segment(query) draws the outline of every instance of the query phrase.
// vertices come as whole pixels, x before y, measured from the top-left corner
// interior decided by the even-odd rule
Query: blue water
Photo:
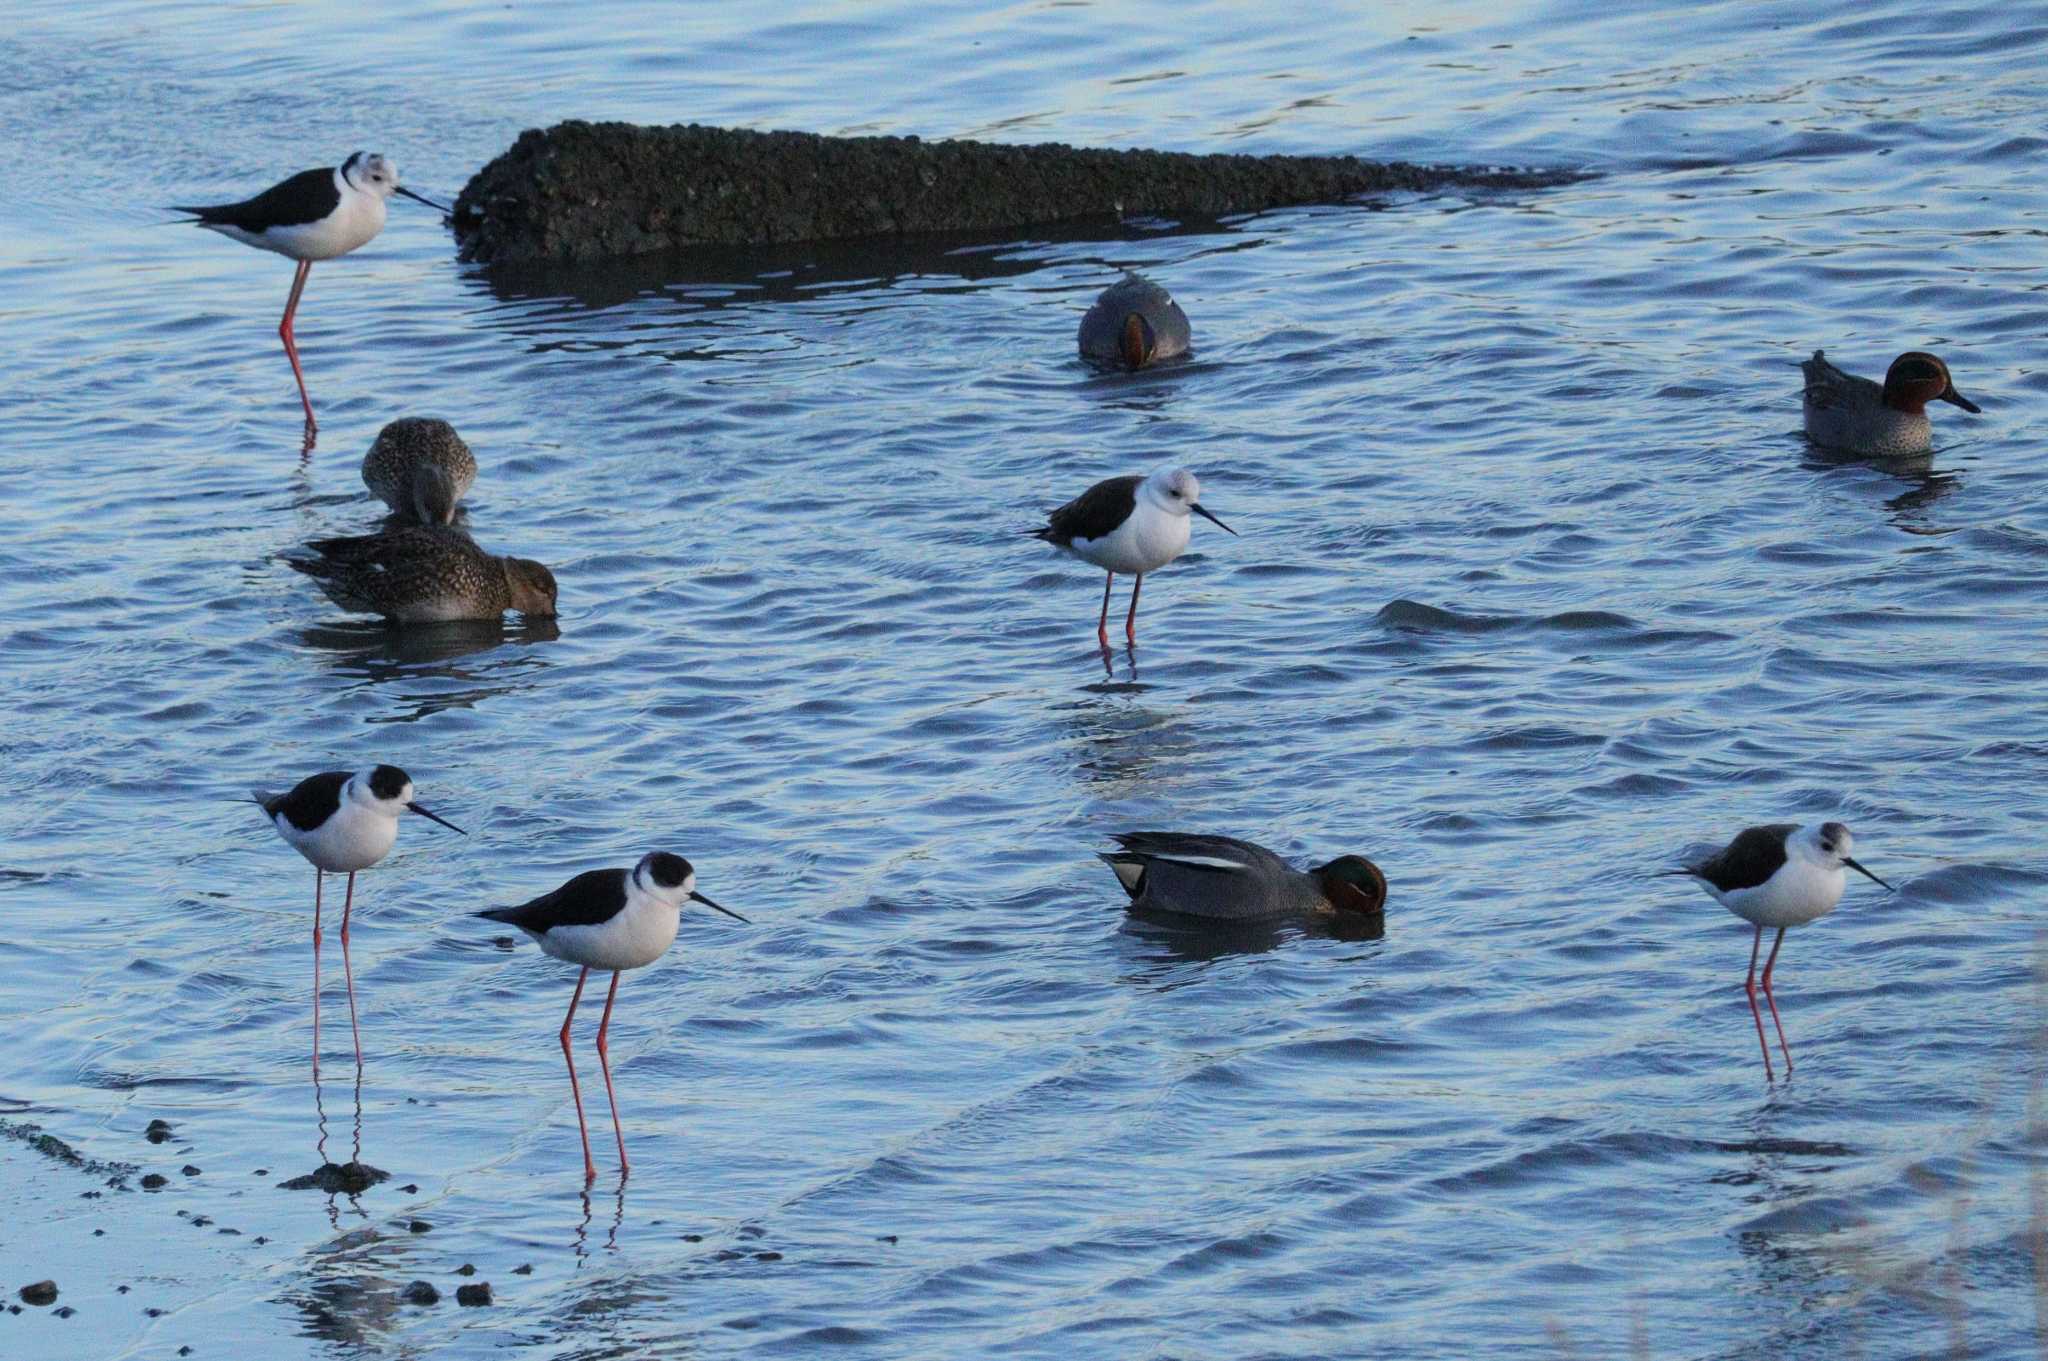
[[[9,703],[0,822],[0,1288],[53,1277],[75,1315],[0,1314],[0,1356],[467,1356],[1229,1357],[2035,1356],[2041,1258],[2039,925],[2048,878],[2048,513],[2031,412],[2042,397],[2044,27],[2017,7],[1530,6],[1272,15],[1227,4],[807,6],[761,27],[756,6],[65,6],[30,0],[0,40],[0,365],[0,669]],[[287,263],[165,221],[158,204],[227,198],[365,147],[443,200],[526,127],[567,116],[1584,167],[1598,178],[1541,194],[1431,197],[1071,238],[837,248],[510,284],[463,265],[431,213],[401,202],[371,247],[313,272],[297,330],[323,433],[302,463],[297,398],[274,334]],[[378,426],[403,413],[454,420],[483,464],[469,524],[487,546],[548,562],[563,584],[559,628],[399,635],[339,615],[275,555],[375,519],[356,464]],[[571,972],[464,914],[670,848],[753,927],[692,914],[670,956],[622,986],[612,1048],[635,1174],[583,1188],[556,1042]],[[1096,849],[1150,825],[1248,835],[1304,862],[1367,853],[1393,882],[1385,938],[1209,937],[1128,921]],[[402,764],[466,840],[417,820],[360,887],[352,950],[368,1066],[356,1091],[331,936],[321,1103],[307,1075],[310,874],[243,801],[245,788],[377,759]],[[1789,937],[1777,982],[1798,1072],[1766,1086],[1740,985],[1749,930],[1662,867],[1747,823],[1840,816],[1895,898],[1858,879],[1837,914]],[[1187,463],[1226,522],[1145,586],[1139,647],[1104,670],[1092,636],[1100,578],[1016,532],[1102,475]],[[1903,348],[1938,349],[1983,416],[1937,407],[1938,453],[1921,469],[1823,460],[1798,436],[1797,361],[1816,347],[1869,374]],[[1126,265],[1169,285],[1194,319],[1194,361],[1140,378],[1097,378],[1072,358],[1080,311]],[[275,1185],[356,1151],[393,1178],[354,1199]],[[413,1278],[452,1294],[466,1263],[496,1291],[488,1310],[400,1303]],[[580,1044],[599,1167],[616,1158],[584,1016]],[[28,1144],[28,1123],[97,1163],[81,1170]]]

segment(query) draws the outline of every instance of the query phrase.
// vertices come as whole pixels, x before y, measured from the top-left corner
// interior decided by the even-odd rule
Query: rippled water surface
[[[1214,4],[802,6],[763,26],[748,6],[71,6],[31,0],[0,40],[0,326],[6,726],[0,881],[0,1287],[54,1277],[74,1315],[0,1314],[5,1356],[457,1356],[1246,1357],[2035,1355],[2037,948],[2048,802],[2048,522],[2041,471],[2044,34],[2021,7],[1915,5],[1382,7],[1361,18]],[[365,146],[444,199],[523,128],[570,116],[1575,166],[1598,177],[1543,194],[1419,199],[1069,237],[817,249],[517,282],[462,265],[430,212],[401,202],[371,247],[313,272],[298,331],[323,429],[309,460],[276,327],[289,265],[165,220],[156,204],[232,197]],[[404,413],[453,419],[483,463],[469,524],[484,544],[549,562],[563,583],[560,627],[396,635],[339,615],[275,555],[375,519],[356,464],[379,424]],[[584,1194],[556,1039],[571,972],[465,915],[659,846],[681,851],[751,927],[693,914],[668,958],[623,985],[612,1046],[636,1172]],[[1128,920],[1096,849],[1149,825],[1235,832],[1305,861],[1368,853],[1394,884],[1385,937],[1206,936]],[[380,759],[403,765],[466,840],[416,820],[361,888],[352,952],[368,1066],[355,1089],[331,939],[324,1088],[308,1081],[309,872],[243,801],[246,787]],[[1650,873],[1748,822],[1841,816],[1897,898],[1856,880],[1838,914],[1790,937],[1778,978],[1798,1074],[1767,1087],[1740,987],[1749,931],[1688,884]],[[1193,553],[1148,583],[1136,653],[1097,654],[1098,576],[1017,532],[1096,478],[1185,461],[1240,539],[1198,525]],[[1866,373],[1907,347],[1939,349],[1983,416],[1937,407],[1939,452],[1921,469],[1822,460],[1799,437],[1796,361],[1817,346]],[[1149,270],[1194,317],[1195,359],[1140,378],[1096,378],[1072,358],[1077,316],[1121,266]],[[354,1199],[276,1185],[357,1150],[393,1178]],[[614,1166],[594,1064],[585,1062],[600,1167]],[[496,1291],[488,1310],[452,1302],[464,1263]],[[401,1304],[414,1278],[451,1298]]]

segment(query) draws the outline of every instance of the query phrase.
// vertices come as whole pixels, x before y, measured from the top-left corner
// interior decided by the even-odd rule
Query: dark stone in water
[[[188,1177],[193,1177],[201,1175],[202,1169],[192,1164],[186,1164],[181,1169],[181,1173]]]
[[[144,1138],[153,1144],[160,1144],[170,1139],[173,1133],[173,1127],[165,1120],[158,1118],[150,1121],[144,1132]]]
[[[466,1263],[456,1269],[456,1274],[467,1277],[476,1275],[477,1268],[472,1264]]]
[[[492,1304],[492,1290],[489,1282],[478,1282],[459,1286],[456,1292],[457,1303],[463,1306],[474,1307],[486,1306]]]
[[[409,1233],[422,1234],[429,1232],[433,1227],[430,1222],[419,1219],[412,1219],[407,1225]]]
[[[513,1269],[513,1274],[518,1275],[530,1275],[534,1269],[531,1263],[527,1263]]]
[[[585,262],[705,245],[754,246],[803,241],[945,233],[1009,233],[1022,226],[1093,220],[1113,226],[1125,215],[1211,218],[1301,204],[1341,202],[1365,194],[1430,191],[1452,186],[1515,189],[1548,187],[1582,178],[1571,172],[1380,163],[1347,156],[1215,155],[892,137],[841,137],[683,125],[659,127],[568,120],[545,130],[531,129],[470,179],[454,205],[453,222],[462,259],[492,263]]]
[[[28,1305],[45,1306],[54,1303],[58,1296],[58,1289],[53,1280],[44,1280],[21,1287],[18,1293],[21,1300]]]
[[[168,1183],[167,1177],[156,1173],[151,1173],[141,1177],[141,1185],[146,1190],[153,1190],[161,1188]]]
[[[783,1259],[783,1254],[777,1251],[767,1250],[769,1251],[759,1251],[753,1254],[756,1260],[765,1261],[778,1261]]]
[[[61,1306],[52,1311],[54,1317],[67,1319],[73,1317],[76,1311],[72,1306]]]
[[[314,1172],[279,1183],[280,1188],[294,1190],[315,1189],[330,1193],[357,1194],[389,1178],[387,1172],[352,1160],[349,1164],[325,1164]]]
[[[401,1297],[404,1302],[423,1306],[437,1304],[441,1298],[439,1290],[432,1284],[424,1280],[414,1280],[403,1290]]]

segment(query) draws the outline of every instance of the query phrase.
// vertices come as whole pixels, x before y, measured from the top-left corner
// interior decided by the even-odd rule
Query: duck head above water
[[[1388,894],[1387,880],[1377,865],[1361,856],[1344,855],[1310,871],[1339,918],[1375,917],[1383,915]]]
[[[1929,352],[1906,352],[1895,359],[1889,368],[1883,386],[1883,402],[1887,407],[1909,414],[1922,413],[1929,401],[1939,400],[1949,402],[1973,414],[1980,413],[1979,407],[1956,391],[1947,366],[1941,358]]]
[[[549,569],[537,561],[509,557],[504,560],[507,585],[511,596],[511,607],[524,615],[543,618],[553,617],[556,613],[558,589],[556,580]]]

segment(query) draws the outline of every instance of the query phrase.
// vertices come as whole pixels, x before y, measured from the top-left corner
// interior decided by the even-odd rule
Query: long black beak
[[[1226,531],[1236,536],[1236,531],[1232,530],[1215,516],[1198,503],[1192,503],[1189,509],[1202,516]]]
[[[408,811],[425,817],[432,821],[466,836],[465,831],[435,814],[415,801],[406,805]]]
[[[718,904],[700,893],[694,891],[689,895],[692,900],[699,902],[741,922],[751,924],[749,919]]]
[[[435,202],[401,186],[394,189],[396,193],[435,209],[445,216],[452,216],[452,209]]]
[[[1896,893],[1897,891],[1894,887],[1874,874],[1854,859],[1846,856],[1842,859],[1844,864],[1876,882],[1890,891]]]
[[[1938,398],[1958,406],[1973,414],[1981,414],[1981,408],[1974,403],[1957,392],[1952,385]]]

